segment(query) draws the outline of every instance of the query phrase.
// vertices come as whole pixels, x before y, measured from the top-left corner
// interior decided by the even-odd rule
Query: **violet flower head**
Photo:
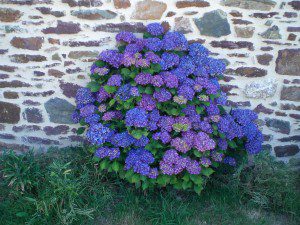
[[[117,147],[121,147],[125,148],[133,144],[134,144],[135,140],[126,130],[125,132],[119,133],[114,134],[111,138],[110,141],[113,145]]]
[[[164,35],[163,40],[163,49],[166,50],[187,50],[188,48],[188,43],[184,35],[178,32],[168,32]]]
[[[122,82],[122,76],[118,74],[114,74],[116,75],[113,75],[108,79],[107,84],[109,86],[121,86]]]
[[[132,32],[124,31],[122,31],[116,35],[116,41],[120,42],[123,41],[127,43],[133,43],[135,42],[137,38],[135,36]]]
[[[96,145],[100,145],[102,144],[109,138],[111,130],[108,128],[104,126],[100,123],[96,123],[98,124],[92,124],[89,128],[86,134],[88,140],[91,144]]]
[[[168,101],[172,98],[172,94],[167,90],[165,88],[161,88],[160,91],[155,91],[155,94],[154,92],[153,96],[158,102],[164,102]]]
[[[148,115],[146,111],[146,110],[139,108],[133,108],[126,112],[125,121],[125,122],[127,126],[142,127],[146,127],[148,124]]]
[[[101,52],[99,56],[99,59],[110,64],[111,65],[116,68],[119,68],[122,62],[123,55],[121,54],[116,50],[108,50]]]
[[[144,109],[148,111],[151,111],[156,108],[156,103],[154,99],[153,99],[151,95],[146,94],[142,94],[142,98],[140,102],[138,104],[139,107]]]
[[[105,158],[107,157],[111,160],[115,159],[120,157],[120,152],[119,148],[111,148],[103,146],[99,148],[98,148],[95,153],[95,157],[101,158]]]
[[[79,88],[76,94],[75,100],[76,98],[76,103],[79,105],[85,105],[91,103],[93,103],[95,100],[91,91],[89,88]]]
[[[175,66],[179,64],[179,56],[177,54],[173,53],[164,52],[161,57],[161,61],[160,64],[162,69],[165,70],[166,70]]]
[[[147,25],[147,32],[154,36],[156,36],[160,35],[164,33],[164,29],[160,23],[151,23]]]
[[[145,45],[148,49],[149,50],[155,52],[157,52],[161,50],[162,46],[162,41],[158,38],[149,38],[147,39],[146,40]]]
[[[151,74],[147,73],[140,73],[134,78],[136,79],[134,79],[136,83],[142,85],[146,85],[151,83],[152,78]]]

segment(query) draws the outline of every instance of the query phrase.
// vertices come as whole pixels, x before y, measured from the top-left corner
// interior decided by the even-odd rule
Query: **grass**
[[[63,150],[51,149],[46,154],[34,155],[30,153],[17,156],[11,152],[0,156],[0,224],[7,225],[32,224],[82,224],[86,225],[151,224],[215,225],[254,224],[277,224],[300,224],[300,217],[299,175],[287,165],[277,162],[267,154],[262,154],[256,157],[254,166],[237,168],[233,174],[225,172],[221,175],[214,176],[207,185],[204,192],[199,196],[192,192],[186,192],[176,191],[169,188],[152,190],[147,192],[136,189],[131,185],[119,179],[112,174],[98,173],[97,166],[91,162],[89,154],[82,148],[68,148]]]

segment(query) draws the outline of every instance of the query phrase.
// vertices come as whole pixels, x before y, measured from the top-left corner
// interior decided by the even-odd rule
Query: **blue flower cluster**
[[[153,23],[148,25],[144,38],[138,38],[132,32],[123,31],[116,35],[116,39],[120,44],[117,50],[108,50],[101,52],[96,62],[92,65],[91,72],[92,81],[87,88],[79,89],[76,96],[76,109],[72,116],[74,122],[87,126],[86,136],[91,145],[95,147],[95,157],[119,162],[124,170],[135,174],[146,185],[155,184],[146,179],[155,179],[161,186],[167,181],[166,177],[171,176],[173,180],[167,182],[178,182],[179,188],[184,185],[190,188],[198,186],[200,181],[195,180],[217,166],[224,164],[235,166],[238,162],[235,155],[244,148],[249,154],[255,154],[261,151],[263,136],[255,123],[257,116],[255,112],[247,109],[234,109],[226,111],[227,98],[225,93],[221,90],[219,82],[225,70],[225,63],[221,60],[210,57],[210,52],[200,43],[189,44],[184,35],[178,32],[166,31],[160,23]],[[192,179],[185,177],[190,175]]]

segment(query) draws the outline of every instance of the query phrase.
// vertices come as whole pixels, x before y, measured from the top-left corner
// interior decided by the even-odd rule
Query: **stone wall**
[[[74,145],[83,140],[74,133],[77,126],[71,123],[70,115],[74,107],[74,96],[78,87],[83,86],[88,82],[88,72],[92,62],[100,51],[115,46],[115,34],[122,30],[140,32],[145,30],[144,24],[154,21],[162,21],[166,27],[185,33],[190,42],[201,42],[218,58],[224,59],[228,65],[225,80],[222,84],[222,88],[229,96],[229,105],[254,109],[259,115],[259,122],[265,136],[265,147],[282,159],[299,156],[300,132],[299,128],[300,108],[300,48],[299,43],[300,21],[299,15],[300,1],[244,0],[180,0],[176,1],[98,0],[0,0],[0,145],[22,151],[31,147],[60,146]]]

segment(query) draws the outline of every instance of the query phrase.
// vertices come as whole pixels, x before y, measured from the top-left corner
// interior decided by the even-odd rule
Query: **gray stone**
[[[45,108],[49,116],[50,121],[54,123],[65,124],[73,124],[73,121],[71,120],[71,116],[74,110],[75,110],[75,106],[63,99],[57,98],[52,98],[45,103]]]
[[[272,97],[275,95],[277,88],[277,81],[274,79],[266,79],[264,80],[254,81],[251,83],[246,85],[244,91],[244,93],[247,98],[264,99],[269,98],[267,97]]]
[[[203,35],[215,37],[219,37],[228,35],[231,33],[230,28],[230,26],[227,19],[227,14],[223,11],[218,9],[210,12],[205,13],[202,18],[198,19],[194,19],[194,21],[201,34]]]
[[[300,86],[288,86],[290,87],[284,86],[281,91],[281,94],[280,99],[283,100],[293,101],[300,102]]]
[[[71,14],[72,15],[76,17],[81,19],[94,20],[108,19],[112,19],[116,17],[117,15],[117,14],[109,10],[90,9],[89,9],[87,10],[80,10],[72,11]]]
[[[255,28],[253,27],[242,27],[236,26],[234,27],[237,37],[246,38],[251,38],[253,36]]]
[[[274,149],[275,153],[277,157],[284,157],[293,156],[297,154],[300,150],[298,145],[287,145],[283,146],[276,146]]]
[[[182,17],[178,17],[176,18],[175,19],[175,25],[174,30],[185,34],[188,33],[192,32],[192,28],[191,25],[189,18]]]
[[[276,67],[275,69],[278,74],[285,75],[289,75],[300,76],[300,48],[296,49],[287,49],[279,50],[278,52],[278,56],[276,60]]]
[[[20,107],[17,105],[11,103],[5,102],[0,101],[0,123],[2,123],[15,124],[19,122],[20,118]]]
[[[237,7],[245,9],[251,9],[255,10],[268,11],[272,9],[276,4],[276,1],[268,0],[223,0],[222,4],[226,6],[233,7]]]
[[[269,28],[264,32],[260,34],[263,38],[270,39],[281,39],[282,37],[280,33],[280,30],[278,26],[275,25]]]
[[[274,131],[277,132],[285,134],[289,134],[290,132],[290,123],[289,121],[285,121],[277,119],[266,118],[266,126],[270,128],[269,129]]]

